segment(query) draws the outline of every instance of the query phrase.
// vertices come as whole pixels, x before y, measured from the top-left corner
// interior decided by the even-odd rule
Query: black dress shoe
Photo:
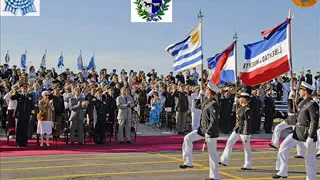
[[[218,163],[223,166],[227,166],[227,165],[220,162]]]
[[[316,158],[319,157],[320,157],[320,154],[316,154]]]
[[[190,168],[193,168],[193,166],[181,165],[178,166],[182,169]]]
[[[253,170],[250,168],[246,168],[242,167],[241,170],[248,171],[249,170]]]
[[[206,178],[205,180],[220,180],[218,179]]]
[[[131,141],[127,141],[127,144],[132,144]]]
[[[84,143],[82,142],[77,143],[80,145],[84,145]]]
[[[276,179],[287,178],[287,176],[280,176],[276,174],[277,175],[275,175],[271,178]]]
[[[124,144],[124,141],[120,141],[120,144]]]
[[[304,159],[304,157],[299,155],[295,155],[297,156],[294,156],[294,158],[300,159]]]
[[[268,144],[268,145],[273,148],[277,150],[278,150],[278,147],[277,147],[271,143]]]

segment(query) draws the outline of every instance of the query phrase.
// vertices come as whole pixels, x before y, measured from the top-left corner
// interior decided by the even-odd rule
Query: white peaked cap
[[[240,94],[240,97],[246,97],[247,98],[251,96],[247,93],[244,92]]]
[[[217,93],[219,92],[219,88],[213,83],[210,81],[207,83],[207,87],[213,91]]]
[[[308,89],[314,91],[315,89],[313,86],[303,81],[302,80],[301,85],[300,87],[306,89]]]

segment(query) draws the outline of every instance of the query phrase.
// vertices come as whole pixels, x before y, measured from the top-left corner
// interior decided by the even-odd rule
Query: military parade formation
[[[267,134],[272,133],[273,121],[280,112],[275,110],[275,100],[278,94],[283,98],[283,93],[278,93],[277,84],[271,83],[253,87],[246,87],[240,84],[237,93],[231,83],[220,88],[210,81],[206,82],[204,88],[197,86],[199,76],[196,71],[185,80],[183,75],[179,74],[174,78],[171,73],[167,76],[158,76],[154,70],[148,73],[149,84],[143,79],[147,78],[142,73],[137,76],[132,72],[129,79],[124,72],[120,76],[121,82],[118,81],[118,76],[115,72],[108,74],[102,69],[99,79],[94,70],[90,73],[84,71],[77,76],[67,71],[59,75],[50,70],[38,71],[36,79],[32,77],[32,67],[29,74],[19,72],[12,73],[18,69],[9,69],[7,65],[1,69],[1,102],[6,119],[3,120],[10,138],[15,138],[17,147],[23,147],[28,145],[28,139],[32,139],[35,133],[40,140],[39,146],[50,146],[49,139],[51,135],[57,138],[63,137],[65,125],[70,136],[69,143],[74,146],[77,140],[79,145],[84,145],[86,136],[92,137],[95,144],[105,144],[106,135],[115,134],[121,144],[126,142],[131,144],[132,114],[138,112],[139,123],[150,123],[155,129],[160,127],[163,116],[159,117],[153,109],[158,102],[162,114],[173,110],[175,119],[172,119],[176,132],[181,135],[185,135],[182,147],[182,157],[185,162],[179,167],[184,169],[193,167],[193,142],[204,139],[208,152],[210,169],[209,180],[220,179],[219,166],[227,166],[231,157],[233,147],[237,140],[241,139],[244,150],[244,163],[240,170],[249,171],[254,167],[250,145],[251,134],[261,133],[261,126]],[[320,133],[319,127],[319,87],[310,85],[307,80],[300,83],[296,80],[295,85],[288,94],[288,112],[281,112],[280,117],[283,121],[275,126],[270,146],[278,150],[276,168],[279,172],[272,177],[276,179],[288,177],[288,166],[289,150],[296,146],[298,151],[296,158],[304,158],[306,163],[306,170],[308,179],[316,179],[317,169],[317,162],[315,148],[319,148],[318,137]],[[217,152],[217,141],[220,133],[228,133],[232,132],[219,159]],[[291,126],[293,130],[280,145],[280,137],[281,131]],[[320,75],[314,76],[318,84]],[[19,74],[19,78],[15,80],[15,73]],[[286,80],[286,75],[279,78]],[[191,122],[188,122],[187,118],[191,118]],[[263,126],[261,120],[264,116]],[[263,98],[262,93],[266,93]],[[50,84],[47,88],[46,83]]]

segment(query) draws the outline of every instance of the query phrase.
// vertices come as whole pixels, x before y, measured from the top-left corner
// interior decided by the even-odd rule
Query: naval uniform
[[[251,110],[248,105],[243,106],[239,107],[236,120],[236,125],[233,132],[230,136],[228,140],[225,148],[223,153],[220,158],[220,163],[226,166],[228,165],[228,162],[231,156],[233,146],[239,138],[241,138],[243,144],[245,156],[245,163],[243,167],[243,168],[247,169],[251,169],[252,167],[252,155],[250,146],[251,130],[251,122],[252,114]]]
[[[274,128],[274,131],[272,137],[272,141],[271,139],[272,144],[271,146],[278,149],[279,147],[279,143],[281,132],[281,131],[290,127],[294,127],[294,126],[296,123],[296,119],[294,118],[293,107],[293,96],[294,92],[293,91],[289,93],[288,108],[288,117]],[[297,156],[304,157],[305,155],[305,148],[299,144],[297,144]]]
[[[105,139],[106,127],[107,109],[107,103],[104,95],[102,98],[94,98],[92,99],[93,107],[94,124],[93,124],[95,132],[94,141],[97,144],[103,144]]]
[[[317,161],[315,155],[315,147],[317,139],[317,132],[319,120],[319,105],[315,101],[314,102],[310,96],[299,103],[298,107],[297,120],[293,133],[287,136],[281,145],[279,150],[278,155],[276,166],[276,170],[278,170],[277,176],[286,177],[288,176],[288,163],[289,153],[290,149],[299,144],[303,147],[307,149],[305,157],[306,172],[307,176],[306,180],[316,180],[317,172]]]
[[[220,175],[218,171],[218,164],[217,143],[217,139],[219,136],[218,126],[219,112],[219,107],[217,102],[213,99],[209,99],[205,101],[200,126],[198,129],[191,132],[184,137],[184,141],[182,147],[183,154],[183,158],[185,161],[185,163],[179,167],[183,168],[192,167],[193,165],[193,142],[198,140],[205,139],[207,143],[207,147],[209,156],[210,171],[209,176],[210,179],[220,179]],[[201,100],[197,98],[196,104],[196,108],[201,109]]]
[[[17,122],[16,135],[16,142],[17,146],[25,146],[27,145],[28,137],[28,126],[30,118],[31,113],[33,108],[33,104],[32,95],[31,95],[27,93],[23,94],[15,94],[11,96],[11,100],[17,100],[17,106],[16,113],[15,117],[19,120]]]

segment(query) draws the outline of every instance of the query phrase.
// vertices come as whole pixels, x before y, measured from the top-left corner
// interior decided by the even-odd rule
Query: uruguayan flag
[[[180,72],[186,70],[191,69],[202,64],[203,56],[201,37],[201,23],[191,31],[183,40],[179,42],[169,46],[166,50],[174,59],[174,71]]]

